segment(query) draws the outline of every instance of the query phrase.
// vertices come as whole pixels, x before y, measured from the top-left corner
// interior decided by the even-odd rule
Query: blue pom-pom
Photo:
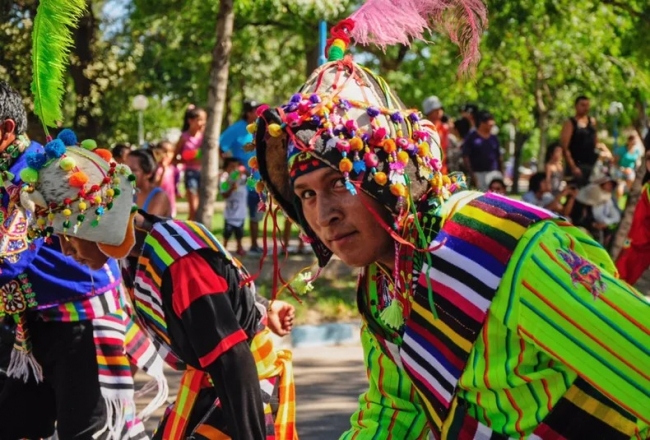
[[[62,140],[58,139],[54,139],[46,144],[44,148],[47,157],[53,159],[61,157],[66,151],[66,146]]]
[[[353,195],[357,195],[357,191],[353,184],[348,180],[345,184],[347,190]]]
[[[357,160],[353,162],[353,169],[356,174],[359,174],[366,171],[366,165],[364,161],[362,160]]]
[[[58,134],[57,138],[61,140],[65,146],[74,146],[78,144],[78,140],[76,134],[70,129],[64,129]]]
[[[40,170],[44,166],[47,161],[47,156],[44,154],[36,152],[29,152],[26,156],[26,162],[29,167],[36,170]]]

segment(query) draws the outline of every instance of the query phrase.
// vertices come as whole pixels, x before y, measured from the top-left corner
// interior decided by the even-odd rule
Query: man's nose
[[[319,226],[324,227],[329,226],[339,220],[341,216],[340,210],[338,206],[337,198],[331,195],[320,195],[317,200],[317,207],[318,211],[317,215],[317,219]]]

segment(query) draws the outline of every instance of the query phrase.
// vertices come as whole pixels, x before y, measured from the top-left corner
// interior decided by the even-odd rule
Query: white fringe
[[[43,376],[42,369],[38,362],[34,357],[32,353],[27,353],[26,351],[13,348],[12,353],[11,352],[10,362],[6,373],[8,377],[11,377],[21,379],[26,383],[32,374],[38,384],[43,381]]]
[[[160,407],[166,404],[169,393],[169,386],[164,374],[161,373],[148,383],[143,386],[142,389],[136,392],[136,397],[140,397],[157,387],[158,391],[154,397],[144,409],[137,416],[140,420],[145,421]]]
[[[121,440],[124,431],[126,426],[127,416],[127,411],[133,411],[134,406],[134,402],[130,402],[118,399],[104,397],[107,416],[105,425],[92,436],[95,439],[99,438],[103,433],[108,432],[107,440]]]

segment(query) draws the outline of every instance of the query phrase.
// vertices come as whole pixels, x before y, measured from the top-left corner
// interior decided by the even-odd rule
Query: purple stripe
[[[490,201],[495,205],[507,211],[519,210],[524,213],[533,214],[536,218],[531,219],[532,221],[553,218],[553,214],[549,212],[525,203],[520,202],[494,193],[488,193],[483,197],[491,200]],[[476,200],[481,200],[481,198]]]

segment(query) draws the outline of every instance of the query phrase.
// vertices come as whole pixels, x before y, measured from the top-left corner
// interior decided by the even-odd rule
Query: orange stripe
[[[485,349],[484,350],[485,365],[486,365],[484,374],[483,375],[484,382],[487,388],[489,389],[493,388],[490,385],[488,374],[489,366],[489,360],[488,345],[487,334],[488,324],[489,320],[486,320],[483,327],[482,333],[482,337]]]
[[[539,299],[585,335],[599,346],[604,349],[631,369],[639,374],[645,379],[650,381],[650,376],[646,374],[631,363],[619,355],[613,350],[587,331],[587,330],[545,298],[525,280],[521,283]]]
[[[522,438],[523,438],[525,434],[521,428],[521,421],[523,417],[523,413],[522,411],[517,405],[513,397],[508,389],[504,389],[506,395],[509,401],[512,406],[516,411],[518,415],[517,420],[515,424],[515,428]]]
[[[600,387],[599,387],[597,383],[584,376],[580,377],[608,398],[613,402],[647,424],[650,424],[650,418],[645,417],[641,414],[636,412],[630,407]],[[544,344],[535,338],[535,337],[520,326],[518,326],[518,330],[524,334],[533,341],[550,355],[557,358],[567,366],[573,368],[571,364],[562,358],[556,353]]]
[[[549,412],[552,411],[552,405],[551,403],[553,399],[552,398],[550,391],[548,387],[548,383],[546,379],[542,378],[541,380],[547,399],[547,409]]]
[[[518,377],[522,378],[525,382],[529,383],[533,381],[529,378],[521,374],[518,370],[521,365],[523,362],[523,356],[525,348],[525,341],[519,337],[520,352],[519,352],[517,364],[513,371]]]
[[[632,317],[628,314],[622,309],[615,304],[610,301],[605,295],[601,295],[599,298],[613,309],[623,316],[648,335],[650,335],[650,330],[641,323]]]
[[[199,358],[199,361],[202,367],[205,368],[210,365],[221,355],[227,351],[235,345],[239,343],[247,340],[247,335],[241,328],[235,332],[222,340],[216,347],[207,354]]]
[[[214,440],[231,440],[231,437],[225,434],[221,431],[209,425],[205,424],[201,424],[196,430],[195,432],[209,439]]]

